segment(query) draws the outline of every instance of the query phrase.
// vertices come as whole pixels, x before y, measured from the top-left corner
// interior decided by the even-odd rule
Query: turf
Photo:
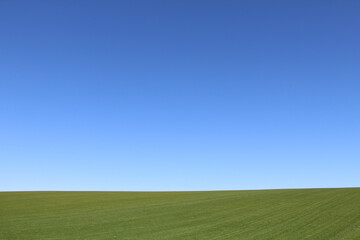
[[[242,239],[322,239],[326,240],[335,239],[360,239],[360,188],[349,189],[321,189],[230,191],[198,192],[4,192],[0,193],[0,240],[27,239],[72,239],[160,239]]]

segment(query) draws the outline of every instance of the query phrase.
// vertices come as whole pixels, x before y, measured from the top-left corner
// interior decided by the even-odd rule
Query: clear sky
[[[29,1],[1,0],[0,5],[0,191],[23,190],[203,190],[329,187],[360,187],[360,2],[356,0],[322,1],[156,1],[63,1]]]

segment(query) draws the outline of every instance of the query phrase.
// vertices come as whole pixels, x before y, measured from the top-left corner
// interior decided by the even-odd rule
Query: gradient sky
[[[360,187],[360,2],[356,0],[322,1],[134,1],[29,1],[1,0],[0,5],[0,191],[32,190],[204,190],[330,187]]]

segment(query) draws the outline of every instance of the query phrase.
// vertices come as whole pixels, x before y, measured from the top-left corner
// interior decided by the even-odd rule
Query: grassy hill
[[[266,190],[246,191],[188,192],[4,192],[0,193],[0,240],[31,239],[133,239],[182,239],[242,239],[282,239],[286,240],[297,239],[360,239],[360,188],[347,189]]]

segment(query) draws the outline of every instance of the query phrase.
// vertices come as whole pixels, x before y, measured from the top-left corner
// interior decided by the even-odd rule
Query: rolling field
[[[236,191],[192,192],[0,192],[0,240],[31,239],[125,239],[182,239],[239,239],[243,240],[252,239],[321,239],[325,240],[336,239],[360,239],[360,188],[349,189],[317,189]]]

